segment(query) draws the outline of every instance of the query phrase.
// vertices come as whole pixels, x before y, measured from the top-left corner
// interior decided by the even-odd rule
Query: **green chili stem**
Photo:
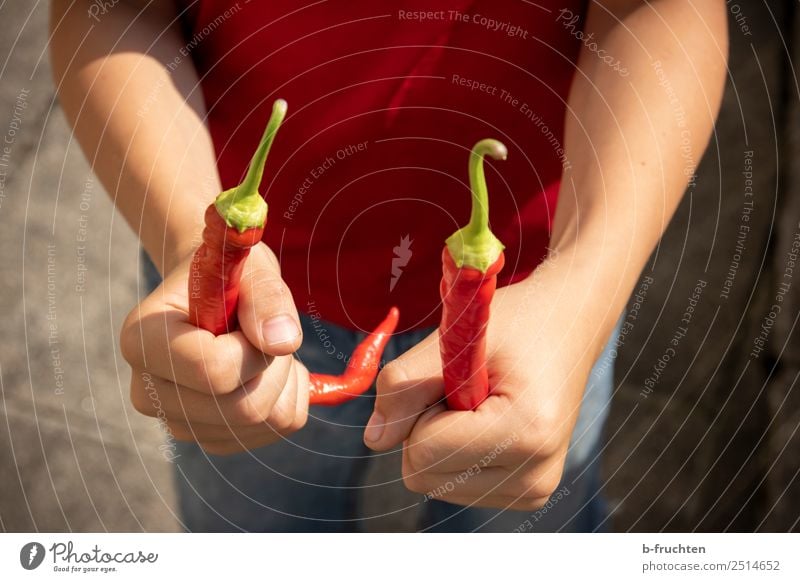
[[[263,175],[266,160],[275,136],[287,112],[287,103],[284,99],[279,99],[274,102],[272,113],[258,147],[252,158],[246,175],[244,179],[237,189],[236,195],[234,195],[232,203],[234,204],[239,200],[248,196],[254,195],[260,195],[258,191]]]
[[[484,170],[484,156],[489,155],[496,160],[505,160],[507,156],[507,148],[500,142],[493,139],[485,139],[478,142],[471,151],[469,163],[469,178],[472,197],[472,205],[470,223],[464,228],[466,236],[478,237],[485,233],[489,230],[488,194]]]
[[[258,190],[261,182],[267,157],[276,134],[285,116],[287,109],[286,101],[279,99],[274,102],[272,113],[258,147],[249,164],[247,173],[241,184],[220,194],[214,202],[217,210],[228,226],[234,227],[241,232],[249,228],[262,228],[265,224],[267,212],[267,205]]]
[[[457,267],[471,267],[485,273],[488,269],[499,257],[504,248],[502,244],[494,235],[489,228],[488,192],[484,172],[484,157],[488,155],[497,160],[506,159],[508,149],[500,142],[493,139],[485,139],[478,142],[471,150],[469,164],[469,176],[472,200],[471,215],[468,225],[457,231],[446,240],[447,247]]]

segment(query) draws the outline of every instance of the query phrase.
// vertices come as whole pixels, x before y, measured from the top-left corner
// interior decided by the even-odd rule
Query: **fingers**
[[[208,453],[229,454],[268,444],[302,427],[308,418],[308,371],[290,355],[275,355],[282,352],[291,353],[302,338],[296,333],[296,341],[282,342],[269,354],[264,353],[266,334],[254,327],[257,318],[266,320],[287,312],[298,331],[297,315],[288,292],[274,291],[276,279],[284,289],[276,261],[263,245],[251,253],[250,266],[245,268],[240,306],[248,316],[240,317],[243,323],[250,324],[247,329],[217,336],[195,327],[188,322],[188,301],[187,294],[189,258],[171,273],[160,286],[132,311],[124,323],[120,341],[123,354],[132,367],[131,398],[134,407],[141,413],[164,420],[177,439],[197,441]],[[264,297],[259,295],[262,287],[268,291]],[[253,338],[256,332],[260,334],[258,342]]]
[[[191,390],[138,369],[133,370],[131,385],[131,400],[135,409],[143,414],[171,421],[175,420],[225,426],[250,426],[272,421],[280,428],[284,428],[282,420],[291,413],[292,419],[296,414],[297,373],[293,370],[296,361],[290,356],[276,357],[269,369],[247,382],[240,388],[230,393],[221,395],[205,394]],[[274,416],[279,414],[279,420]]]
[[[510,467],[500,467],[482,466],[479,462],[455,472],[416,471],[409,462],[404,450],[402,469],[404,483],[409,490],[425,495],[427,499],[436,499],[462,505],[508,509],[536,510],[544,505],[560,484],[563,472],[563,457],[550,459],[542,463],[532,462]]]
[[[222,456],[240,453],[269,445],[283,438],[279,435],[265,433],[260,436],[238,440],[234,440],[213,442],[198,442],[199,446],[208,454]]]
[[[262,436],[266,433],[270,433],[275,439],[280,438],[280,434],[266,424],[261,424],[245,427],[225,426],[179,421],[170,421],[166,423],[170,433],[176,440],[184,442],[213,443],[250,440]]]
[[[288,356],[275,359],[275,363],[268,372],[279,377],[266,378],[267,373],[247,383],[239,392],[222,396],[206,395],[180,387],[171,382],[152,377],[146,372],[134,370],[131,398],[137,411],[164,420],[172,436],[179,441],[196,442],[209,454],[223,455],[236,453],[270,444],[302,428],[308,420],[308,372],[299,362]],[[276,390],[277,385],[283,385],[283,390]],[[289,369],[282,378],[284,367]]]
[[[307,421],[308,417],[310,394],[310,379],[308,370],[299,361],[295,361],[293,368],[295,370],[297,386],[298,386],[296,401],[296,410],[295,414],[296,430],[304,427]]]
[[[291,354],[299,348],[302,341],[302,334],[298,316],[291,293],[281,277],[279,264],[273,253],[262,242],[252,249],[247,261],[241,281],[239,303],[237,312],[240,325],[244,334],[251,343],[264,353],[274,356]]]
[[[448,411],[442,406],[436,406],[421,414],[403,448],[403,476],[406,486],[429,497],[456,503],[484,507],[532,510],[542,506],[559,484],[568,445],[568,435],[571,427],[557,407],[543,403],[533,410],[520,405],[504,390],[497,390],[474,411]]]
[[[123,355],[133,369],[146,369],[151,375],[170,380],[190,389],[209,394],[226,394],[234,391],[266,369],[271,359],[250,343],[243,333],[238,331],[217,336],[189,324],[186,287],[188,283],[188,263],[172,273],[162,284],[128,315],[122,329],[120,343]]]
[[[535,511],[540,509],[545,506],[550,497],[534,498],[521,498],[498,495],[483,495],[479,497],[471,497],[449,496],[442,500],[452,504],[468,507],[485,508],[505,510],[526,511]]]
[[[174,439],[186,442],[197,442],[207,453],[219,455],[236,453],[273,443],[298,430],[306,423],[307,409],[303,410],[300,405],[302,401],[296,397],[300,386],[295,382],[291,382],[283,392],[265,421],[254,425],[243,426],[207,424],[191,421],[172,420],[167,422],[167,426]]]
[[[434,332],[413,348],[384,367],[377,378],[377,397],[373,414],[368,423],[364,436],[365,444],[374,450],[380,451],[389,449],[407,439],[419,415],[432,406],[443,401],[444,393],[438,343],[438,333]]]
[[[493,394],[474,411],[443,411],[431,410],[420,417],[406,444],[410,463],[417,471],[430,470],[437,472],[447,472],[458,471],[477,463],[483,466],[516,466],[533,461],[542,461],[560,454],[566,442],[564,436],[565,428],[557,412],[545,406],[533,412],[524,410],[503,394]]]

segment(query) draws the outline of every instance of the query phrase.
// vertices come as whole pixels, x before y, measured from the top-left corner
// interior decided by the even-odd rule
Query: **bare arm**
[[[262,242],[254,247],[245,265],[238,308],[240,329],[217,337],[188,323],[188,267],[193,248],[199,243],[205,209],[221,189],[196,72],[186,52],[171,1],[122,1],[94,19],[88,13],[91,3],[85,0],[54,0],[52,7],[52,58],[61,103],[90,162],[119,209],[138,236],[165,279],[162,285],[135,307],[124,322],[120,340],[123,355],[132,367],[131,399],[135,408],[144,414],[164,419],[171,434],[179,440],[196,441],[209,453],[227,454],[268,444],[304,426],[308,405],[308,373],[292,355],[303,339],[291,294],[281,278],[276,258]]]
[[[580,297],[581,317],[605,339],[626,302],[646,262],[670,220],[707,145],[720,104],[725,78],[727,55],[727,21],[724,0],[689,2],[682,0],[596,0],[591,3],[584,35],[594,35],[583,48],[568,104],[565,139],[566,156],[570,162],[564,174],[551,243],[565,285],[588,292]],[[628,74],[621,73],[600,57],[620,62]]]
[[[118,208],[140,239],[162,274],[170,271],[191,249],[199,234],[204,210],[220,189],[212,143],[205,124],[205,107],[191,58],[180,53],[185,44],[172,2],[123,1],[95,19],[89,16],[90,1],[86,0],[54,0],[51,13],[51,55],[60,101],[93,168]]]
[[[365,432],[365,441],[374,450],[386,450],[403,442],[403,476],[406,486],[416,492],[447,492],[436,497],[456,504],[532,510],[541,507],[558,487],[587,379],[648,258],[667,225],[708,142],[721,99],[727,52],[726,12],[724,0],[693,2],[682,0],[596,0],[590,6],[578,71],[568,102],[565,143],[567,161],[548,259],[525,281],[500,289],[493,300],[487,347],[489,375],[493,380],[492,395],[474,412],[445,411],[438,403],[443,395],[442,374],[436,332],[383,369],[379,378],[375,412]],[[629,72],[626,77],[602,58],[609,56]],[[473,473],[488,458],[492,465]]]

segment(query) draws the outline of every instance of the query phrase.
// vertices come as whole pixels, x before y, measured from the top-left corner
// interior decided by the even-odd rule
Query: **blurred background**
[[[800,7],[796,0],[729,0],[731,51],[729,81],[714,140],[665,238],[656,250],[631,301],[627,331],[618,338],[617,385],[607,437],[604,490],[611,503],[614,531],[796,531],[800,522],[800,393],[796,390],[800,366],[797,324],[800,308],[800,198],[800,88],[795,64],[800,57]],[[142,295],[137,241],[90,170],[58,106],[47,57],[47,2],[0,2],[0,203],[1,302],[0,307],[0,529],[7,531],[180,531],[167,444],[158,423],[133,411],[128,400],[129,368],[118,352],[120,323]],[[418,500],[398,485],[396,495],[408,496],[410,511],[371,522],[370,530],[407,528]],[[385,481],[400,472],[389,455],[370,478]],[[672,357],[664,354],[678,328],[686,328]],[[690,305],[694,309],[689,325],[681,321]],[[381,500],[374,499],[370,513],[379,513]]]

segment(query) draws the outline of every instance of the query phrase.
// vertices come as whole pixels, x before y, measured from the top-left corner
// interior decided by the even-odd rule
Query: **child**
[[[363,497],[381,493],[363,486],[371,451],[387,451],[402,444],[403,483],[423,500],[419,529],[459,531],[597,530],[607,524],[600,500],[599,443],[612,386],[613,331],[624,305],[694,171],[680,151],[688,146],[698,160],[708,141],[721,96],[727,49],[725,2],[640,1],[554,2],[330,2],[294,3],[209,1],[104,3],[58,0],[52,4],[53,59],[61,101],[92,164],[155,264],[154,290],[127,318],[120,342],[132,369],[132,401],[141,413],[166,415],[171,436],[181,441],[176,466],[184,523],[189,530],[344,531],[363,526]],[[493,395],[474,412],[445,411],[436,326],[439,316],[440,253],[444,239],[468,218],[467,148],[486,136],[502,140],[509,148],[508,160],[488,166],[492,228],[506,246],[506,264],[492,308],[488,349]],[[214,337],[187,324],[187,265],[199,239],[204,209],[219,191],[238,183],[277,97],[287,99],[290,113],[271,153],[261,190],[270,206],[265,237],[248,258],[238,310],[241,331]],[[389,345],[375,400],[365,397],[336,409],[308,409],[308,371],[337,373],[363,329],[370,329],[392,304],[399,305],[402,330]],[[162,409],[156,412],[148,393],[156,390]],[[676,98],[684,117],[675,117]]]

